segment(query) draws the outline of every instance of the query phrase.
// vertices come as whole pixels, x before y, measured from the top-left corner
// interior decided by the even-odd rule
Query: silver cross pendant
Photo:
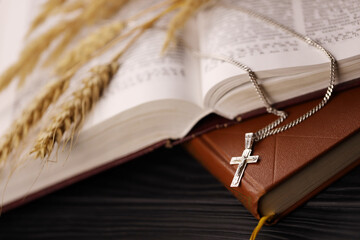
[[[240,157],[232,157],[230,163],[231,165],[238,164],[239,164],[234,176],[231,184],[230,187],[238,187],[243,176],[246,167],[248,163],[255,163],[258,161],[259,157],[258,155],[254,156],[251,156],[252,148],[251,150],[254,140],[254,138],[253,133],[246,133],[245,136],[245,149]]]

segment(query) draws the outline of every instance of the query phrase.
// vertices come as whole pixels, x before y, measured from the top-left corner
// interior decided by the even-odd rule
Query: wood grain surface
[[[257,222],[228,191],[180,147],[170,149],[161,149],[147,155],[61,190],[21,207],[3,214],[0,218],[0,239],[186,239],[248,239]],[[360,239],[360,168],[358,167],[347,175],[284,219],[275,226],[263,228],[257,239]]]

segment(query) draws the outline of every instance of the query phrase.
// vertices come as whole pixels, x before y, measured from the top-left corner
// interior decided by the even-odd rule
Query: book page
[[[190,102],[196,105],[200,108],[202,104],[199,70],[199,61],[190,54],[181,46],[171,47],[163,57],[161,54],[162,45],[166,36],[166,32],[161,28],[148,30],[138,41],[120,60],[121,66],[88,121],[88,126],[97,124],[111,117],[145,103],[161,100],[174,99]],[[95,65],[101,62],[106,62],[106,55],[104,58],[95,60],[96,64],[90,63]],[[112,49],[108,55],[112,55],[116,50]],[[193,37],[197,34],[190,34],[188,35]],[[120,43],[119,47],[122,47]]]
[[[360,32],[360,2],[353,0],[337,1],[319,0],[315,1],[309,0],[280,0],[268,1],[264,0],[256,1],[247,0],[243,1],[224,1],[202,12],[199,17],[200,47],[202,53],[220,55],[232,58],[250,67],[261,78],[274,77],[274,70],[281,70],[276,72],[277,76],[288,75],[290,71],[280,71],[284,69],[292,69],[292,74],[301,73],[301,68],[328,63],[328,59],[323,53],[275,26],[264,22],[238,10],[238,7],[243,7],[264,15],[302,34],[307,35],[317,41],[332,53],[339,62],[360,54],[359,36]],[[202,59],[201,66],[203,98],[211,88],[228,78],[246,74],[241,69],[218,60],[208,59]],[[248,82],[247,77],[242,77],[239,81]]]
[[[116,75],[113,79],[104,95],[87,121],[85,128],[95,125],[120,113],[131,109],[142,104],[154,101],[172,99],[181,100],[192,103],[202,108],[200,72],[199,68],[200,61],[192,55],[181,45],[171,45],[164,55],[161,51],[166,38],[166,28],[171,16],[167,15],[157,23],[155,28],[149,29],[142,36],[125,54],[119,61],[121,65]],[[141,10],[153,5],[159,1],[132,1],[120,12],[119,16],[125,19],[136,14]],[[196,24],[189,23],[181,35],[187,39],[190,44],[198,44]],[[106,63],[114,54],[121,50],[125,43],[120,43],[101,57],[94,60],[89,65],[96,65],[100,63]],[[131,23],[132,25],[136,25],[155,15],[150,15]]]

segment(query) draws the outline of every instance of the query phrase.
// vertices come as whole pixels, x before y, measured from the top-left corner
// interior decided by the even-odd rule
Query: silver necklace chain
[[[219,55],[201,54],[203,53],[194,52],[201,57],[216,59],[224,61],[234,65],[242,69],[248,73],[249,78],[255,89],[259,97],[263,103],[268,113],[278,116],[279,118],[269,124],[263,128],[254,133],[254,141],[259,141],[269,136],[282,132],[299,124],[317,112],[323,107],[324,107],[329,100],[333,91],[336,77],[336,61],[332,54],[322,46],[307,36],[302,35],[291,29],[269,18],[248,9],[239,7],[235,9],[263,21],[280,29],[288,33],[305,42],[309,45],[323,52],[330,61],[330,70],[329,83],[325,94],[321,102],[307,112],[296,119],[282,126],[276,127],[285,120],[287,116],[286,112],[275,109],[277,108],[272,107],[265,95],[265,92],[259,84],[255,74],[250,67],[231,58]]]

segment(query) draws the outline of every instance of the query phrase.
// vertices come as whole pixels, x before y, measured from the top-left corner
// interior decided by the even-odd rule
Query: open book
[[[252,9],[318,41],[334,55],[339,65],[338,85],[360,77],[360,21],[356,18],[360,13],[360,3],[351,0],[339,3],[324,0],[315,2],[306,0],[300,1],[293,0],[284,2],[250,1],[223,1],[218,5],[204,9],[187,24],[183,32],[183,39],[190,48],[181,45],[174,47],[164,56],[159,55],[165,36],[162,26],[149,30],[121,60],[122,64],[117,74],[101,100],[88,118],[68,158],[68,151],[56,153],[58,162],[49,162],[44,166],[41,161],[31,160],[19,165],[9,179],[9,174],[2,174],[1,187],[4,206],[13,203],[25,196],[66,181],[82,173],[90,173],[92,169],[99,169],[103,166],[110,166],[114,160],[128,156],[167,139],[179,139],[184,137],[200,119],[211,113],[215,113],[226,118],[231,119],[263,107],[246,73],[242,70],[225,62],[209,58],[199,58],[191,49],[207,54],[219,55],[232,58],[249,66],[257,75],[273,104],[282,102],[326,88],[329,80],[329,62],[323,53],[277,29],[239,11],[237,5]],[[18,2],[2,0],[0,4],[0,33],[1,37],[0,52],[0,71],[16,59],[16,49],[21,49],[21,41],[34,14],[39,5],[39,1],[26,1]],[[6,104],[1,105],[1,129],[3,133],[24,106],[28,99],[36,94],[37,87],[34,81],[28,80],[33,83],[18,91],[15,85],[11,85],[6,91],[0,94],[1,102]],[[149,1],[131,1],[125,13],[131,13]],[[50,76],[42,72],[31,75],[40,85],[46,82]],[[86,68],[106,61],[111,54],[111,50],[102,56],[91,61]],[[86,69],[75,76],[79,78]]]

